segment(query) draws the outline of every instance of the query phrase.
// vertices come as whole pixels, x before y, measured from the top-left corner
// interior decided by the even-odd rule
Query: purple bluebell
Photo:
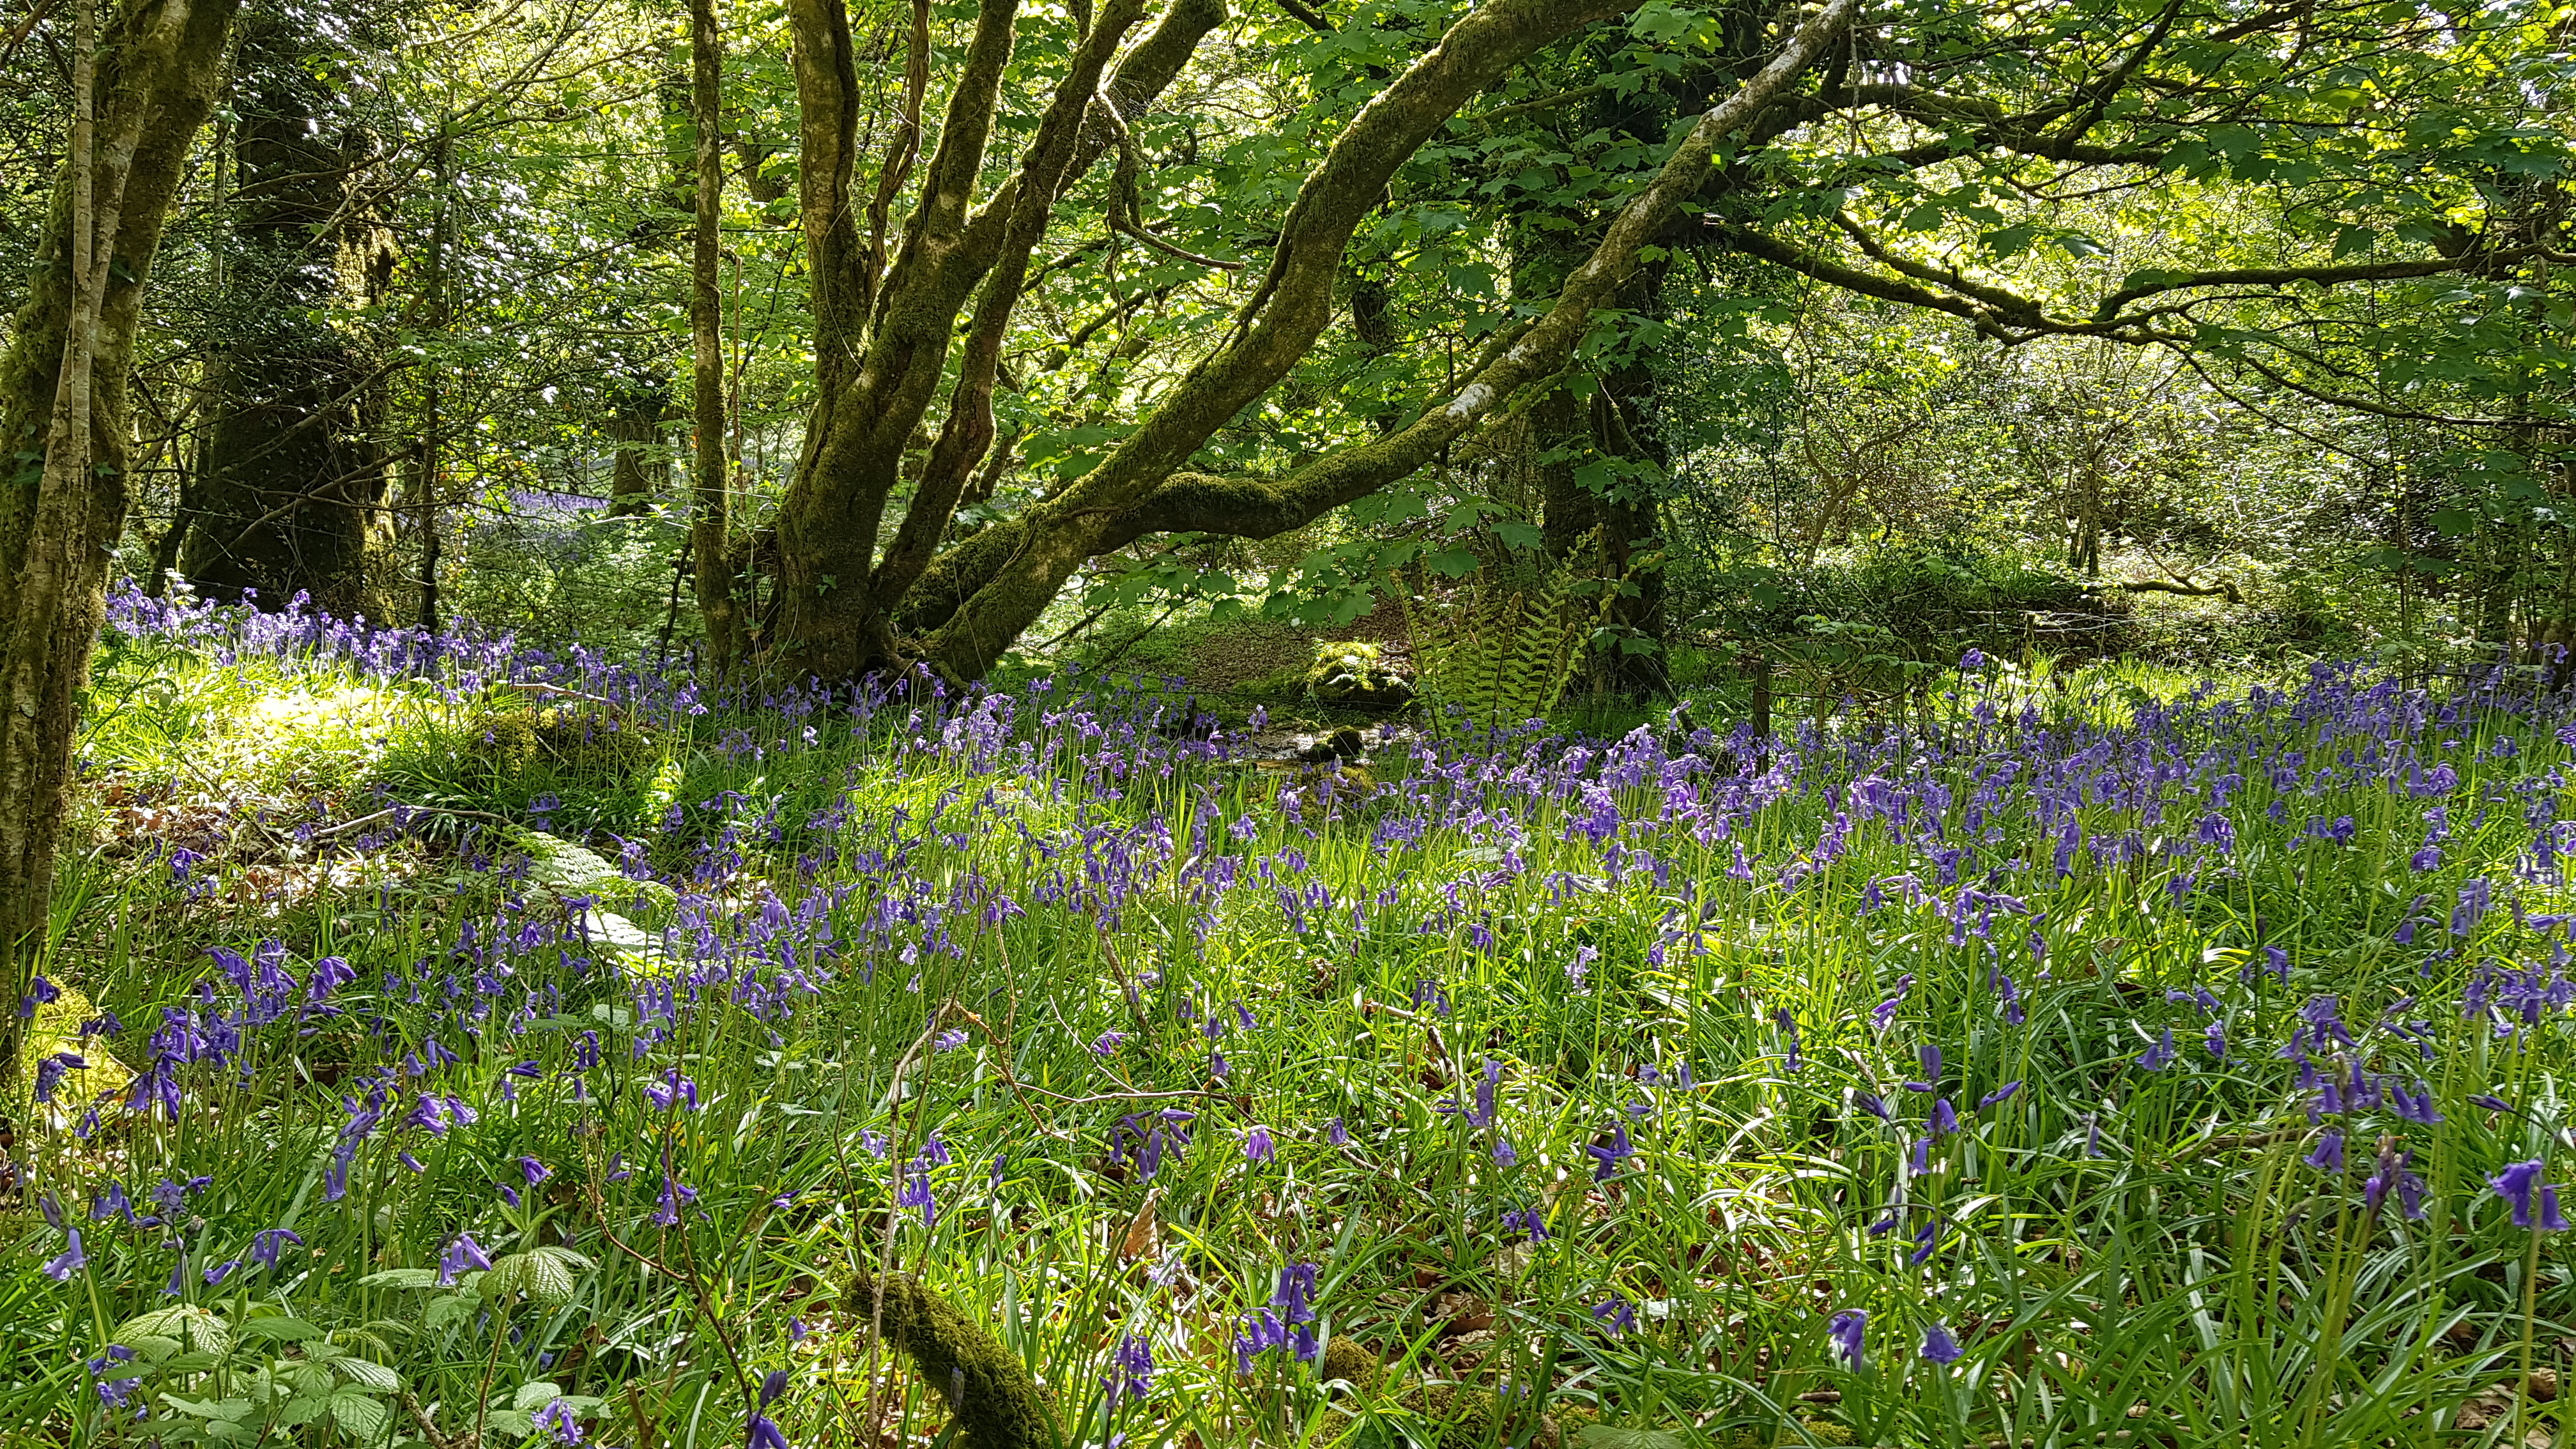
[[[1963,1349],[1944,1325],[1935,1323],[1927,1326],[1919,1353],[1921,1358],[1936,1365],[1947,1366],[1963,1356]]]
[[[2148,1071],[2160,1071],[2172,1063],[2176,1056],[2171,1028],[2163,1029],[2158,1041],[2136,1059],[2136,1064],[2142,1069]]]
[[[535,1412],[531,1419],[532,1430],[545,1434],[556,1449],[573,1449],[584,1442],[585,1436],[570,1402],[558,1396]]]
[[[1866,1310],[1847,1309],[1836,1312],[1829,1321],[1828,1332],[1835,1352],[1850,1368],[1857,1369],[1864,1358],[1866,1328],[1869,1316]]]
[[[2304,1160],[2306,1164],[2322,1172],[2339,1173],[2344,1170],[2344,1133],[2337,1129],[2328,1129],[2322,1136],[2317,1146]]]
[[[2023,1084],[2022,1079],[2013,1079],[1994,1091],[1981,1098],[1978,1103],[1979,1111],[2002,1104],[2009,1100],[2019,1092]]]
[[[1592,1307],[1589,1313],[1595,1321],[1604,1325],[1606,1332],[1613,1337],[1635,1332],[1638,1326],[1633,1306],[1623,1295],[1613,1293],[1607,1300]]]
[[[1122,1401],[1142,1402],[1150,1393],[1156,1367],[1150,1344],[1142,1337],[1132,1332],[1124,1332],[1110,1355],[1110,1373],[1101,1380],[1112,1410]]]
[[[2382,1138],[2373,1173],[2364,1184],[2365,1203],[2368,1208],[2376,1210],[2389,1192],[2395,1192],[2399,1199],[2403,1216],[2410,1220],[2422,1220],[2426,1215],[2422,1202],[2425,1186],[2421,1178],[2409,1170],[2412,1156],[2411,1151],[2401,1151],[2390,1138]]]
[[[1634,1149],[1624,1125],[1614,1127],[1607,1140],[1598,1141],[1586,1147],[1585,1152],[1596,1160],[1595,1181],[1606,1181],[1619,1170],[1618,1164],[1634,1154]]]
[[[2543,1161],[2537,1159],[2510,1165],[2487,1178],[2490,1188],[2511,1203],[2513,1226],[2528,1229],[2535,1228],[2534,1210],[2536,1198],[2541,1212],[2537,1230],[2555,1231],[2563,1229],[2563,1220],[2558,1221],[2558,1206],[2554,1185],[2544,1185],[2539,1180],[2544,1169]]]
[[[66,1282],[85,1267],[87,1262],[78,1227],[66,1229],[67,1245],[63,1252],[42,1265],[41,1271],[56,1282]]]
[[[492,1262],[470,1234],[459,1234],[447,1247],[440,1260],[438,1286],[454,1286],[463,1272],[470,1271],[489,1271]]]
[[[1266,1127],[1257,1124],[1245,1130],[1243,1152],[1248,1161],[1266,1163],[1276,1161],[1275,1145],[1271,1134]]]

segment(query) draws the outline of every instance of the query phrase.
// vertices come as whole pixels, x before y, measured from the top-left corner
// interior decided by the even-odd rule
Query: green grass
[[[2471,975],[2497,959],[2551,971],[2552,938],[2518,919],[2568,910],[2565,888],[2527,853],[2569,754],[2551,717],[2466,699],[2293,715],[2143,664],[1959,676],[1903,717],[1907,752],[1873,754],[1844,719],[1717,776],[1654,748],[1530,740],[1331,777],[1210,761],[1159,731],[1152,702],[1025,694],[988,730],[947,706],[637,718],[650,758],[476,773],[475,725],[513,696],[383,680],[311,658],[185,656],[133,642],[107,660],[86,740],[89,839],[66,871],[49,974],[127,1024],[79,1050],[148,1073],[165,1008],[242,1008],[206,951],[271,941],[299,984],[333,955],[355,968],[328,1015],[250,1030],[229,1061],[180,1064],[181,1119],[75,1103],[23,1117],[31,1187],[0,1282],[9,1442],[332,1442],[521,1443],[559,1395],[592,1444],[739,1445],[765,1372],[791,1374],[769,1415],[793,1445],[940,1442],[949,1393],[888,1356],[844,1291],[858,1272],[914,1272],[1014,1352],[1050,1394],[1068,1444],[1174,1445],[1693,1443],[2344,1445],[2510,1442],[2512,1410],[2465,1431],[2461,1407],[2531,1365],[2558,1366],[2576,1296],[2563,1236],[2513,1228],[2487,1174],[2563,1153],[2564,1008],[2507,1037],[2460,1009]],[[2368,1073],[2427,1084],[2440,1125],[2356,1111],[2341,1171],[2308,1165],[2323,1138],[2278,1048],[2321,994],[2336,996]],[[1318,1266],[1315,1330],[1387,1365],[1371,1384],[1338,1385],[1279,1348],[1239,1372],[1232,1344],[1294,1263]],[[552,882],[505,843],[541,793],[559,830],[666,878],[677,906]],[[2084,835],[2140,848],[2054,864],[2061,818],[2032,795],[2089,728],[2141,795],[2074,805]],[[84,1215],[94,1189],[199,1177],[178,1236]],[[84,1364],[114,1341],[148,1348],[134,1395],[150,1422],[104,1414]],[[2363,1196],[2382,1135],[2413,1153],[2427,1219]],[[1858,802],[1939,784],[1941,835],[1893,832]],[[328,1202],[333,1145],[381,1066],[387,1102]],[[59,1286],[38,1271],[65,1246],[33,1205],[54,1193],[84,1232],[88,1264]],[[1114,1405],[1101,1386],[1125,1334],[1151,1343],[1151,1391]],[[301,841],[295,827],[367,817],[399,798],[448,813]],[[278,1262],[204,1280],[273,1226],[302,1236]],[[475,1106],[472,1125],[400,1127],[425,1091]],[[667,934],[645,948],[606,941],[586,897]],[[496,1266],[444,1288],[433,1270],[463,1232]],[[2366,763],[2400,747],[2457,770],[2448,788]],[[1870,1313],[1862,1363],[1836,1358],[1827,1319]],[[931,1218],[895,1199],[930,1142]],[[1962,1121],[1909,1173],[1936,1096]],[[2452,936],[2451,905],[2479,877],[2495,906]],[[2220,1003],[2227,1055],[2203,1047],[2193,989]],[[1944,1053],[1938,1092],[1906,1092],[1924,1046]],[[1934,1323],[1965,1346],[1947,1367],[1916,1354]],[[2439,863],[2414,866],[2434,806],[2448,811]],[[213,848],[174,872],[172,818]],[[2403,997],[2427,1050],[2374,1022]],[[1129,1118],[1166,1134],[1149,1180]],[[674,1072],[696,1087],[696,1110],[654,1104]],[[2353,818],[2348,840],[2304,837],[2310,817]],[[658,1223],[665,1174],[697,1197]],[[1182,1149],[1160,1111],[1194,1111]],[[2178,1058],[2140,1064],[2167,1027]]]

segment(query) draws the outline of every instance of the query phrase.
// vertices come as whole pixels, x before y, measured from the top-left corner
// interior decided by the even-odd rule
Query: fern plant
[[[1480,565],[1458,597],[1438,608],[1417,608],[1408,589],[1405,606],[1419,688],[1438,727],[1488,733],[1544,716],[1557,705],[1587,651],[1592,634],[1605,623],[1620,584],[1584,566],[1599,557],[1598,532],[1587,534],[1563,560],[1540,552],[1507,550],[1487,535],[1473,541]]]

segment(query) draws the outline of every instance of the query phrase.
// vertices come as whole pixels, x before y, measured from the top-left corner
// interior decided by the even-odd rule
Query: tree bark
[[[1267,275],[1237,315],[1227,343],[1193,368],[1098,468],[1040,506],[952,551],[921,580],[921,598],[907,601],[911,626],[925,633],[923,653],[952,676],[979,677],[1035,619],[1083,560],[1102,552],[1113,523],[1180,471],[1208,438],[1277,383],[1313,345],[1332,316],[1334,288],[1346,245],[1359,222],[1379,204],[1396,169],[1470,100],[1548,43],[1634,7],[1636,0],[1495,0],[1470,12],[1357,115],[1301,187],[1285,218]]]
[[[692,110],[696,131],[694,219],[691,276],[693,479],[690,539],[696,596],[705,631],[708,660],[719,677],[733,669],[742,656],[742,613],[734,585],[735,567],[730,546],[724,373],[718,269],[722,207],[721,42],[714,0],[691,0]]]
[[[213,104],[236,0],[137,0],[114,15],[94,50],[85,3],[75,70],[75,135],[52,198],[31,291],[0,358],[0,583],[0,985],[0,1072],[15,1073],[23,1024],[16,1008],[38,963],[68,789],[78,705],[103,610],[107,571],[129,507],[127,398],[133,342],[144,284],[182,180],[188,149]]]
[[[182,570],[204,595],[280,608],[302,592],[327,613],[387,617],[382,591],[368,573],[389,536],[382,374],[375,348],[327,314],[378,302],[390,281],[393,250],[375,200],[365,193],[372,145],[355,132],[328,130],[329,82],[314,67],[315,36],[281,16],[263,14],[244,20],[236,93],[239,182],[233,197],[232,295],[211,375],[220,380],[194,522],[182,555]]]

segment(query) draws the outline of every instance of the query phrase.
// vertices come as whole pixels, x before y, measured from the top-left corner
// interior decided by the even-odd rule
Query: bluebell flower
[[[459,1234],[449,1245],[442,1255],[439,1266],[438,1286],[454,1286],[461,1274],[467,1271],[489,1271],[492,1262],[470,1234]]]
[[[280,1227],[262,1230],[254,1236],[250,1254],[252,1260],[267,1268],[276,1268],[283,1245],[290,1243],[301,1247],[304,1242],[300,1236],[288,1229]]]
[[[1864,1357],[1866,1328],[1869,1316],[1866,1310],[1846,1309],[1832,1315],[1828,1330],[1835,1352],[1850,1367],[1857,1370]]]
[[[1607,1333],[1614,1337],[1636,1331],[1638,1325],[1632,1304],[1622,1295],[1614,1293],[1608,1299],[1592,1308],[1589,1313],[1595,1321],[1604,1325]]]
[[[41,1271],[56,1282],[67,1282],[72,1275],[83,1270],[86,1260],[78,1227],[67,1229],[67,1248],[60,1254],[43,1264]]]
[[[1244,1137],[1243,1152],[1247,1160],[1255,1162],[1275,1162],[1275,1146],[1271,1135],[1267,1128],[1256,1124],[1247,1130]]]
[[[2171,1063],[2176,1055],[2171,1028],[2167,1027],[2162,1032],[2159,1040],[2136,1059],[2136,1063],[2141,1069],[2149,1071],[2160,1071]]]
[[[532,1428],[549,1436],[552,1443],[562,1449],[570,1449],[583,1443],[585,1437],[571,1406],[563,1397],[557,1397],[538,1410],[531,1418]]]
[[[2001,1104],[2016,1096],[2023,1084],[2022,1079],[2014,1079],[1979,1100],[1978,1107],[1981,1111]]]
[[[1111,1372],[1101,1380],[1112,1410],[1122,1401],[1141,1402],[1149,1395],[1156,1367],[1149,1342],[1132,1332],[1125,1332],[1111,1354]]]
[[[2344,1167],[2344,1135],[2340,1130],[2329,1129],[2322,1136],[2317,1147],[2304,1159],[2306,1164],[2323,1172],[2340,1173]]]
[[[1634,1154],[1634,1148],[1623,1125],[1617,1125],[1607,1141],[1598,1141],[1586,1147],[1585,1152],[1596,1159],[1595,1181],[1606,1181],[1618,1171],[1618,1164]]]
[[[2542,1184],[2539,1180],[2543,1170],[2543,1162],[2537,1159],[2510,1165],[2487,1179],[2491,1188],[2512,1205],[2512,1225],[2527,1229],[2535,1229],[2534,1208],[2538,1206],[2537,1231],[2561,1231],[2567,1226],[2560,1214],[2555,1185]]]

